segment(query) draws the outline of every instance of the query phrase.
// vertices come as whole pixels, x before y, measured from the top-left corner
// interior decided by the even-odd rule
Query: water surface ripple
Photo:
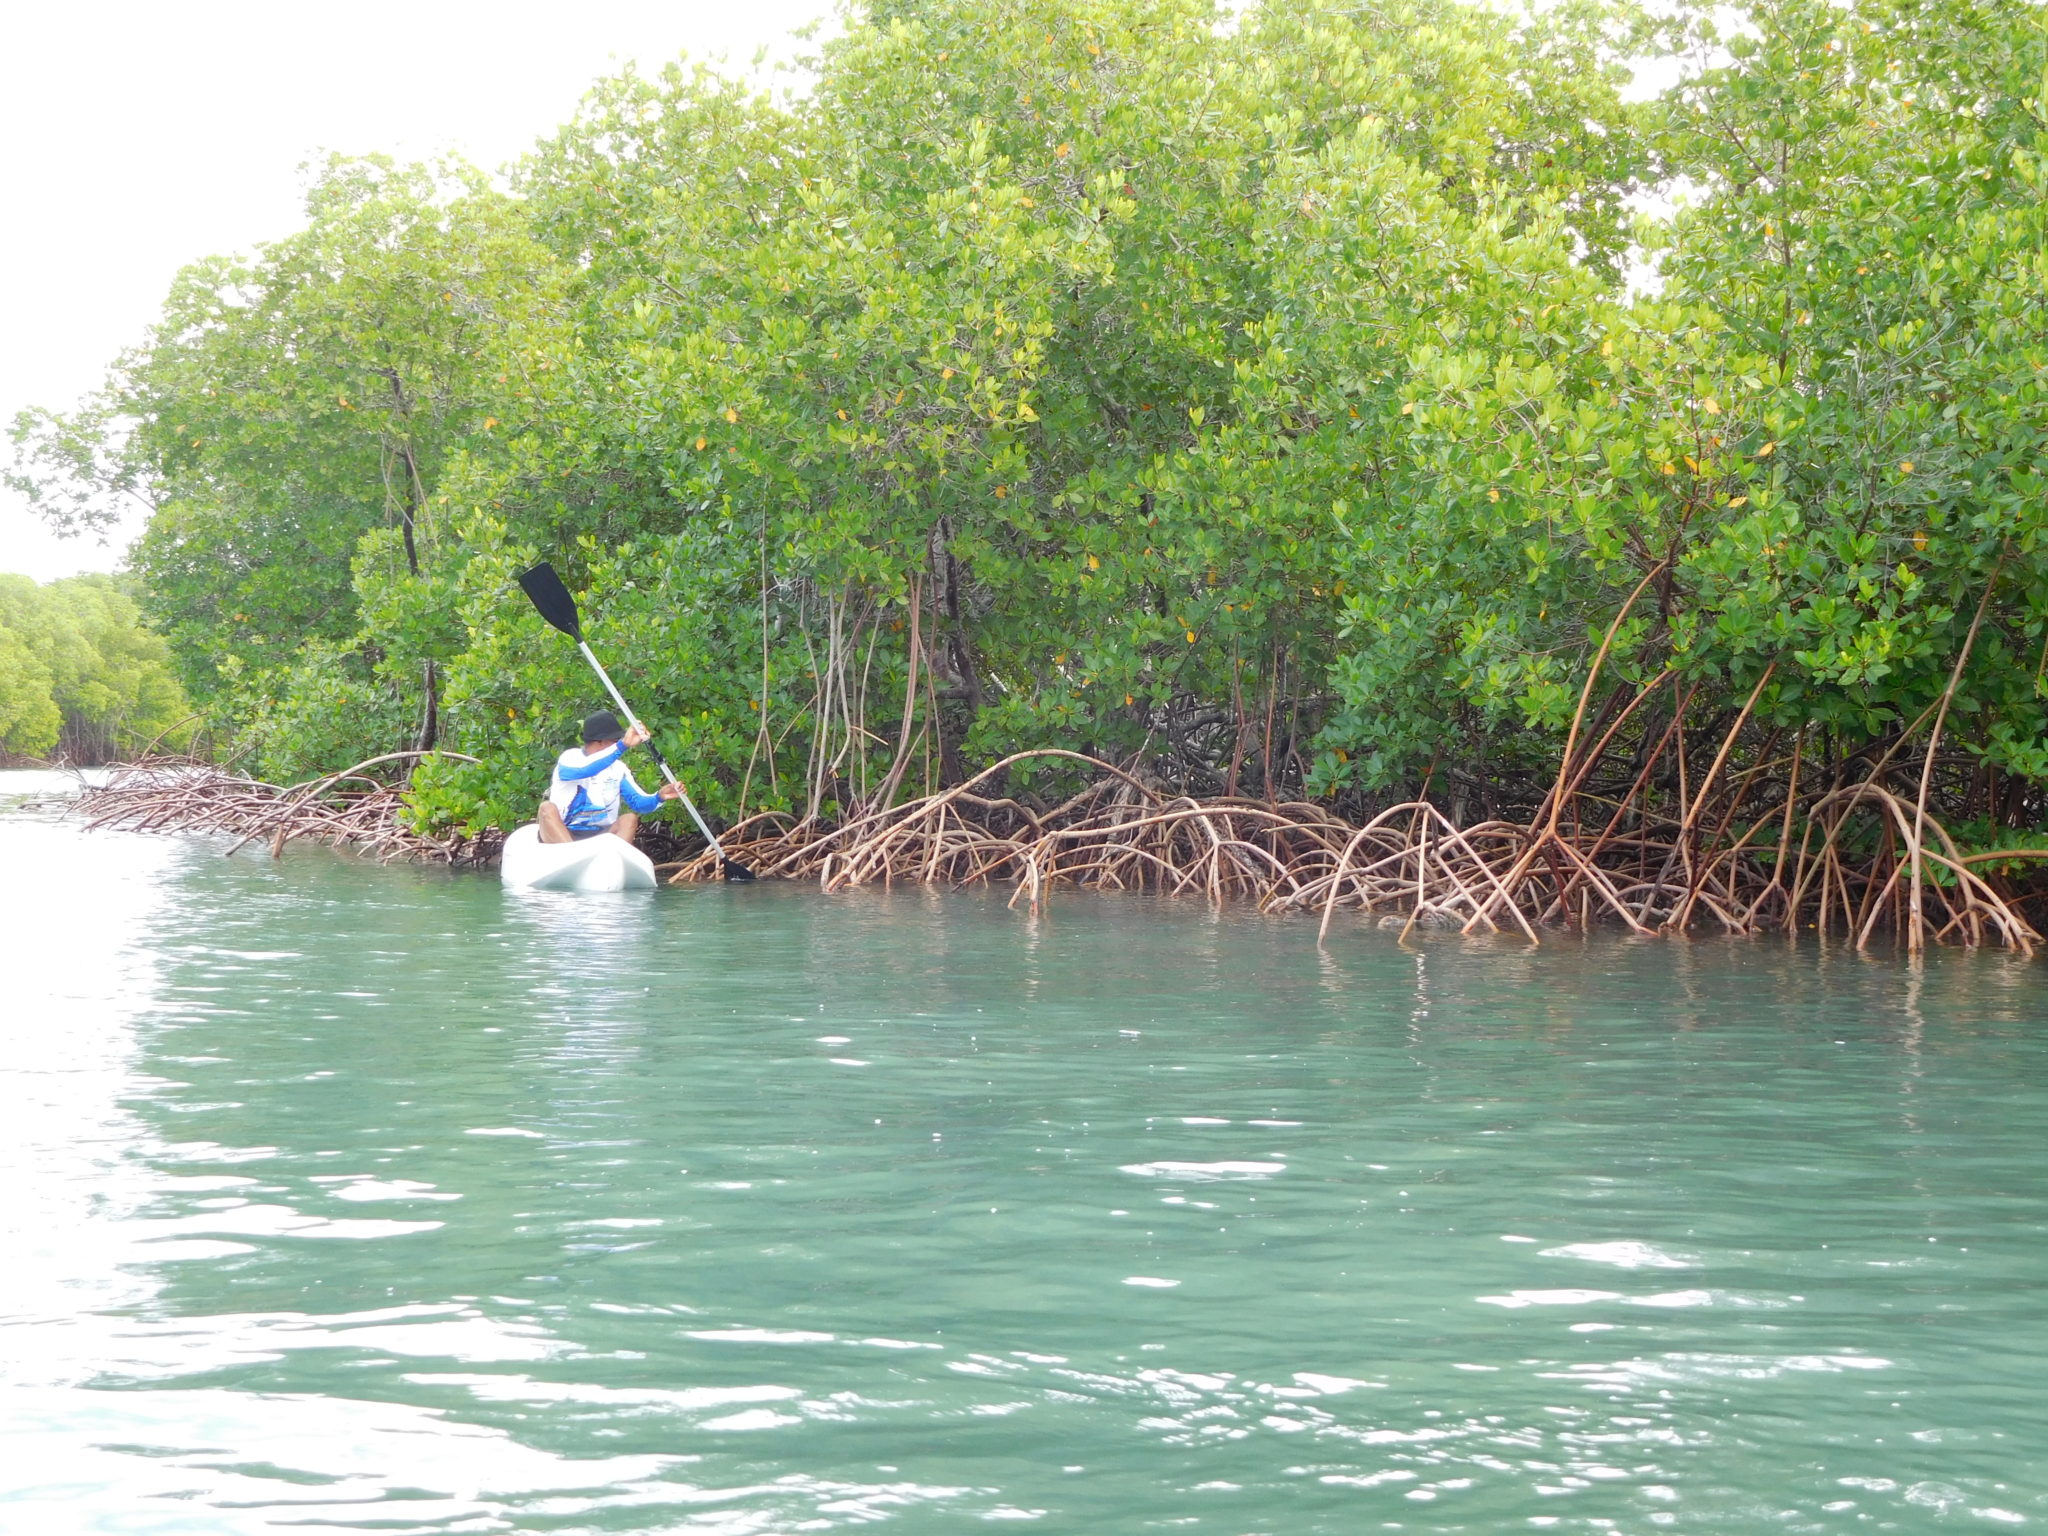
[[[22,812],[0,816],[8,987],[0,1093],[0,1532],[87,1532],[949,1532],[1006,1519],[1064,1532],[1932,1531],[2048,1523],[2045,973],[2001,956],[1938,954],[1926,966],[1769,944],[1461,941],[1346,930],[1319,953],[1312,923],[1140,901],[1064,896],[1036,921],[983,896],[713,888],[598,900],[507,895],[487,878],[369,866],[314,850],[223,860],[219,844],[98,835]]]

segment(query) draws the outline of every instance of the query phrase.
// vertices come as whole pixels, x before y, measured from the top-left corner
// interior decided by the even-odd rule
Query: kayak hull
[[[505,887],[579,893],[600,893],[654,888],[658,882],[653,864],[646,855],[620,837],[606,834],[563,844],[541,843],[538,826],[529,822],[507,836],[501,855],[501,878]]]

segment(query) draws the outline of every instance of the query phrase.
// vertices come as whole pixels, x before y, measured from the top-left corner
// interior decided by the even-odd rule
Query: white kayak
[[[603,834],[561,844],[542,843],[537,825],[530,823],[521,826],[506,837],[501,854],[501,878],[506,887],[584,893],[652,889],[658,884],[654,866],[645,854],[618,836]]]

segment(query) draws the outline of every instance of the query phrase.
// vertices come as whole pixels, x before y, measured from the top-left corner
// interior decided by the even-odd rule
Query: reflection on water
[[[1318,952],[1312,924],[1070,896],[1033,922],[984,897],[714,888],[579,900],[295,850],[280,864],[198,843],[98,836],[20,814],[0,818],[9,996],[0,1102],[7,1264],[0,1268],[0,1531],[799,1531],[872,1524],[935,1533],[1004,1517],[1065,1531],[1919,1530],[2048,1520],[2042,1149],[2048,1099],[2041,971],[2003,957],[1939,954],[1917,975],[1887,959],[1755,945],[1559,941],[1543,948],[1350,932]]]

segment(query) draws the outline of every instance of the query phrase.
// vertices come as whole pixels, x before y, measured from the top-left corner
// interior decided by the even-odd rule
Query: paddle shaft
[[[674,786],[684,806],[722,864],[730,863],[722,847],[673,771],[650,741],[650,748],[654,753],[658,767],[668,783]],[[595,671],[612,699],[626,717],[630,726],[641,726],[640,721],[617,688],[587,642],[578,637],[576,641],[582,654]]]

